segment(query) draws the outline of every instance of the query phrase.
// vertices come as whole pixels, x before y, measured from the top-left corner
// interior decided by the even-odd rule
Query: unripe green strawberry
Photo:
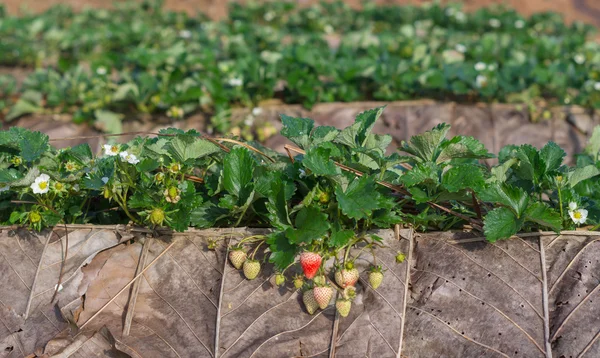
[[[403,263],[406,258],[406,255],[404,253],[400,252],[399,251],[395,257],[396,262],[399,263]]]
[[[318,308],[319,308],[319,304],[318,303],[315,299],[313,289],[312,289],[305,291],[303,294],[303,302],[309,314],[313,315]]]
[[[246,261],[247,255],[241,248],[233,248],[229,253],[229,259],[233,266],[237,269],[241,269],[245,261]]]
[[[150,221],[153,225],[160,226],[162,225],[164,220],[165,220],[165,215],[164,211],[160,208],[155,208],[150,212],[149,219]]]
[[[381,284],[383,280],[384,275],[383,274],[381,266],[375,266],[377,267],[372,267],[370,271],[368,276],[370,285],[374,288],[372,289],[377,289]]]
[[[336,301],[336,309],[339,314],[343,317],[347,317],[349,315],[351,307],[351,302],[350,300],[341,298]]]
[[[318,275],[320,276],[316,276],[313,280],[316,286],[321,286],[326,284],[326,277],[323,275]]]
[[[300,289],[304,284],[304,280],[302,276],[298,275],[297,274],[294,278],[293,282],[294,286],[296,289]]]
[[[258,275],[260,271],[260,265],[259,261],[250,259],[247,259],[243,264],[243,271],[245,276],[248,280],[252,280],[256,278]]]
[[[277,286],[282,286],[285,282],[285,276],[283,274],[279,273],[275,275],[275,282]]]
[[[331,287],[327,286],[318,286],[313,289],[314,297],[316,301],[321,309],[325,309],[329,304],[332,298],[333,294],[333,290]]]

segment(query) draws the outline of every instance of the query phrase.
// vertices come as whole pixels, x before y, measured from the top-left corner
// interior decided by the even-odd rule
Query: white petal
[[[569,205],[569,210],[573,211],[577,209],[577,203],[575,202],[570,202]]]

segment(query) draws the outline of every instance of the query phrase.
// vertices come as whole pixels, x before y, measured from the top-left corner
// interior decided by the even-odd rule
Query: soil
[[[472,10],[490,5],[503,3],[526,15],[543,11],[552,11],[562,13],[568,22],[577,20],[592,24],[600,27],[600,1],[596,0],[462,0],[466,10]],[[53,5],[60,4],[67,4],[72,6],[76,9],[81,9],[87,7],[110,7],[112,2],[104,0],[4,0],[0,3],[6,7],[9,13],[15,14],[24,9],[36,12],[44,10]],[[228,1],[224,0],[165,0],[166,8],[178,11],[186,11],[193,15],[199,11],[206,13],[214,18],[220,18],[226,15]],[[373,0],[378,4],[416,4],[430,2],[422,0]],[[320,0],[296,0],[299,4],[306,5],[318,2]],[[353,6],[360,6],[362,0],[346,0],[347,3]]]

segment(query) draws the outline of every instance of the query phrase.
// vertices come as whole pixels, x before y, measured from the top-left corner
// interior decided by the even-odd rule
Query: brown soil
[[[577,20],[600,26],[600,1],[596,0],[463,0],[466,10],[472,10],[494,4],[503,3],[518,10],[525,15],[543,11],[553,11],[562,13],[568,22]],[[27,9],[33,11],[41,11],[54,4],[68,4],[77,9],[81,9],[85,7],[108,7],[112,2],[104,0],[3,0],[2,2],[10,13],[19,13],[20,9]],[[215,18],[219,18],[225,15],[228,1],[224,0],[165,0],[166,8],[178,11],[186,11],[192,14],[201,11]],[[422,0],[374,0],[380,4],[415,4],[429,2]],[[347,3],[353,6],[359,6],[362,0],[346,0]],[[317,2],[319,0],[297,0],[300,4],[305,5]]]

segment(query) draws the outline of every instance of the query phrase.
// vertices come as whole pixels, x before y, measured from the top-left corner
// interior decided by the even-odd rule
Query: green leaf
[[[548,142],[541,150],[539,154],[545,165],[544,172],[547,173],[557,170],[561,165],[566,154],[564,150],[554,142]]]
[[[228,210],[220,208],[211,202],[208,201],[199,206],[193,209],[190,214],[190,224],[195,227],[200,228],[210,228],[214,227],[218,220],[225,217],[229,212]]]
[[[334,127],[328,126],[318,126],[313,132],[311,138],[311,145],[316,146],[322,143],[329,142],[333,141],[338,135],[340,131]]]
[[[595,158],[599,155],[600,149],[600,125],[599,125],[594,128],[594,129],[593,133],[589,140],[588,144],[585,148],[585,152],[589,155]]]
[[[250,153],[246,148],[240,147],[233,148],[225,157],[223,165],[222,180],[224,188],[231,194],[233,194],[239,197],[242,191],[252,180],[254,169],[256,164]]]
[[[271,253],[269,257],[269,261],[274,264],[279,270],[283,270],[293,263],[296,255],[298,251],[298,246],[290,244],[290,243],[284,233],[275,233],[268,236],[266,241],[269,246]]]
[[[89,163],[93,156],[92,151],[88,143],[83,143],[72,148],[68,150],[68,154],[80,164],[84,164],[84,165]]]
[[[326,148],[318,147],[313,147],[308,150],[302,161],[303,165],[307,168],[312,171],[313,174],[323,176],[332,176],[340,174],[340,170],[331,159],[331,150]]]
[[[355,142],[360,146],[364,145],[367,139],[367,138],[376,122],[383,112],[386,106],[382,106],[377,108],[371,109],[358,114],[354,122],[359,125],[358,131]]]
[[[301,148],[306,149],[309,145],[309,137],[312,131],[314,126],[314,122],[312,119],[304,118],[299,118],[287,116],[282,114],[281,117],[283,127],[280,134],[289,139]]]
[[[354,219],[361,219],[366,218],[371,215],[372,211],[379,208],[379,194],[376,189],[376,182],[370,177],[365,175],[359,178],[355,178],[349,185],[344,192],[341,187],[337,186],[335,190],[336,198],[343,213],[347,216]]]
[[[412,136],[409,143],[402,141],[400,149],[417,157],[422,161],[427,161],[432,162],[438,151],[440,146],[445,139],[446,135],[450,129],[450,125],[443,123],[441,123],[429,131],[418,135]]]
[[[94,124],[100,130],[107,133],[112,134],[118,134],[123,132],[122,121],[123,115],[119,114],[106,110],[102,110],[98,109],[94,113],[96,120]]]
[[[197,159],[220,151],[219,147],[209,141],[189,135],[179,135],[167,144],[167,150],[176,160],[183,163],[189,160]]]
[[[381,115],[385,107],[384,106],[362,112],[355,118],[355,123],[348,127],[343,129],[336,138],[335,142],[346,145],[352,148],[360,147],[365,145],[373,127],[376,121]]]
[[[453,166],[444,173],[442,177],[442,186],[450,192],[457,192],[464,189],[471,189],[477,192],[482,190],[485,184],[485,181],[481,169],[477,166],[464,164],[466,165],[461,165]]]
[[[158,168],[160,164],[159,162],[155,160],[150,158],[147,158],[142,160],[137,164],[136,165],[136,169],[141,173],[149,173]]]
[[[491,167],[491,172],[492,176],[489,180],[501,183],[507,181],[508,177],[507,173],[510,168],[514,165],[518,163],[518,160],[515,158],[511,158],[499,165],[492,168]]]
[[[527,209],[525,213],[525,219],[528,221],[533,222],[545,228],[549,228],[557,233],[561,231],[562,225],[562,219],[559,213],[545,204],[540,202],[533,202]]]
[[[594,165],[587,165],[587,166],[576,168],[572,171],[568,173],[568,178],[569,184],[572,188],[580,182],[591,178],[600,175],[600,169]]]
[[[510,237],[518,232],[522,225],[522,221],[517,218],[510,209],[502,207],[501,208],[497,208],[489,212],[484,219],[484,233],[488,241],[494,242],[500,239],[505,239]]]
[[[42,111],[43,109],[40,104],[41,103],[32,102],[21,97],[15,104],[11,106],[9,112],[6,116],[6,121],[10,122],[11,121],[26,114],[37,113]]]
[[[407,187],[411,187],[415,185],[424,183],[437,185],[439,182],[439,174],[440,168],[435,164],[431,162],[427,162],[423,163],[417,163],[411,170],[407,171],[404,175],[400,177],[400,181],[406,185]]]
[[[298,213],[295,220],[295,228],[288,228],[285,232],[291,244],[301,244],[299,243],[309,244],[314,240],[321,238],[328,232],[330,226],[327,220],[327,215],[319,209],[315,207],[303,207]]]
[[[484,201],[500,204],[512,209],[516,215],[519,219],[525,211],[529,202],[529,195],[521,188],[514,187],[507,184],[500,184],[496,183],[491,185],[480,193],[480,198]]]
[[[0,183],[9,183],[13,182],[22,178],[23,176],[20,172],[12,168],[8,168],[10,169],[0,169]]]
[[[334,231],[331,235],[328,243],[330,247],[333,247],[340,248],[346,245],[355,234],[353,230],[342,230],[338,231]]]
[[[266,206],[269,213],[268,217],[272,226],[283,231],[292,225],[289,216],[288,199],[286,191],[286,182],[283,180],[281,172],[276,172],[273,174],[269,175],[270,183],[268,202]]]
[[[483,143],[472,137],[466,136],[457,136],[442,144],[442,149],[436,161],[439,164],[457,158],[467,158],[480,159],[493,158],[492,154],[488,152]]]
[[[22,136],[19,142],[19,146],[21,149],[20,157],[21,156],[25,162],[32,162],[41,157],[42,154],[46,152],[49,148],[48,143],[49,139],[47,135],[39,132],[26,131],[22,133]]]

